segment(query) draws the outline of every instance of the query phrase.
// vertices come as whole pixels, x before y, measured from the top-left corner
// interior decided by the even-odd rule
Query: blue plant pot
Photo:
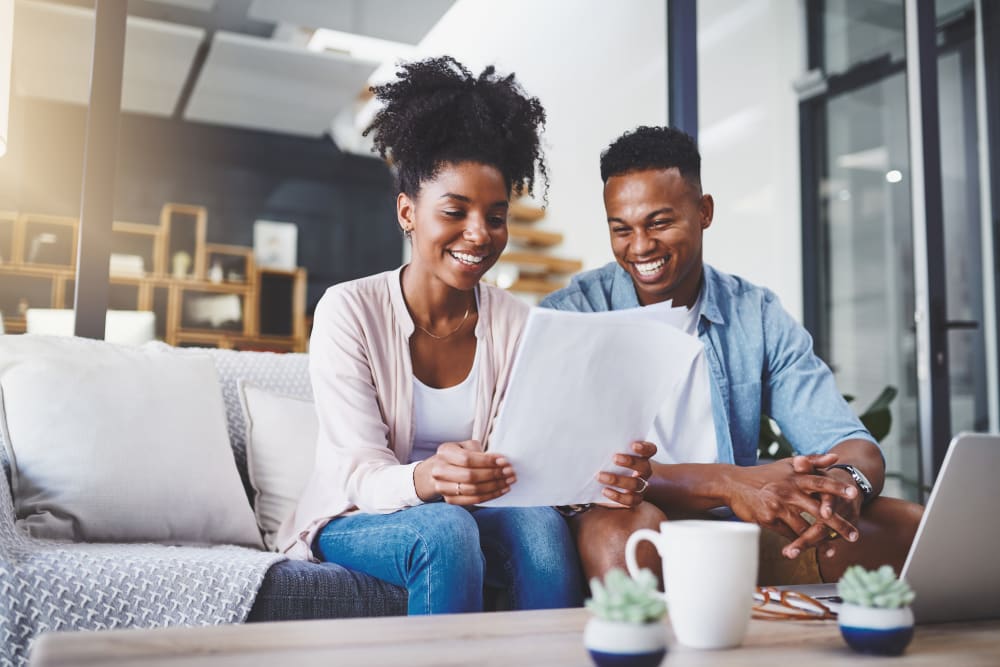
[[[604,620],[595,617],[589,620],[584,632],[584,643],[596,667],[658,667],[666,654],[666,636],[664,624],[658,621],[641,624],[636,624]]]
[[[913,637],[914,621],[912,610],[908,607],[896,609],[880,609],[864,607],[851,604],[843,604],[838,613],[838,621],[841,633],[847,644],[855,651],[875,655],[896,656],[901,655]]]

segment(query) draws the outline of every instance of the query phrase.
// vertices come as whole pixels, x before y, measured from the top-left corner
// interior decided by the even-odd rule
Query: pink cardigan
[[[413,445],[413,374],[408,341],[415,328],[404,301],[400,281],[401,268],[330,287],[317,305],[310,343],[309,366],[319,423],[315,468],[294,514],[283,522],[276,541],[290,558],[315,560],[310,547],[317,533],[332,519],[350,512],[389,513],[422,503],[414,488],[413,471],[416,464],[407,463]],[[504,392],[529,307],[506,292],[487,285],[479,286],[479,317],[475,332],[477,344],[483,346],[472,437],[486,444]]]

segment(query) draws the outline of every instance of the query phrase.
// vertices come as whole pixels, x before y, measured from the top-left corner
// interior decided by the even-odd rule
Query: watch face
[[[872,486],[862,472],[853,466],[847,466],[846,468],[866,496],[872,492]]]

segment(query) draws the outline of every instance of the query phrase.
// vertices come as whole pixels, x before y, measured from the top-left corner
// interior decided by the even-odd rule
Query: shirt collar
[[[401,277],[403,266],[394,270],[384,273],[391,302],[397,320],[400,324],[405,338],[410,338],[414,332],[415,327],[412,319],[406,306],[402,291],[401,282]]]
[[[722,296],[720,293],[720,282],[718,278],[718,274],[714,268],[707,264],[703,263],[703,279],[701,295],[702,300],[700,312],[700,316],[705,318],[714,324],[725,325],[725,320],[719,306],[719,301]]]
[[[611,285],[610,295],[611,307],[616,310],[641,307],[631,277],[616,261],[613,265],[614,268]]]

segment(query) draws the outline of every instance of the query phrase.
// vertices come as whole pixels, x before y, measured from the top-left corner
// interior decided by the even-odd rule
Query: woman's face
[[[416,200],[400,192],[397,201],[398,222],[405,231],[409,231],[412,244],[412,256],[410,269],[424,279],[435,280],[455,289],[471,290],[495,263],[507,244],[508,190],[501,172],[494,167],[474,162],[444,164],[435,178],[422,182]]]

